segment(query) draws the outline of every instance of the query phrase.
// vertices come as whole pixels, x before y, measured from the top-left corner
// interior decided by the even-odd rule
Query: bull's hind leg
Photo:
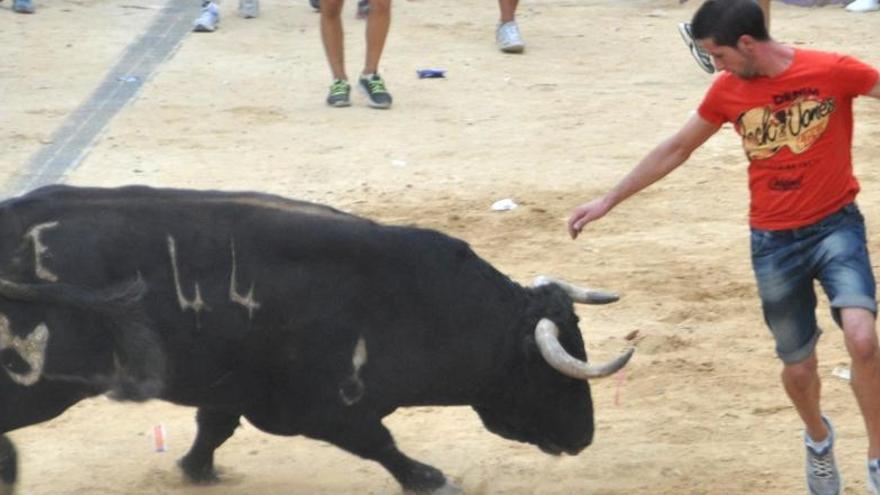
[[[9,439],[5,435],[0,435],[0,495],[12,495],[14,491],[14,487],[17,476],[17,460],[15,448]]]
[[[378,419],[348,417],[345,421],[336,422],[332,420],[306,432],[306,436],[327,441],[360,457],[376,461],[386,468],[402,486],[406,494],[413,494],[449,495],[461,492],[456,486],[448,481],[443,473],[435,468],[409,458],[398,449],[390,433]]]
[[[198,428],[196,438],[190,450],[178,463],[188,478],[196,483],[213,483],[220,480],[214,468],[214,451],[224,442],[233,435],[234,431],[239,425],[239,414],[218,411],[205,408],[198,408],[196,419]]]

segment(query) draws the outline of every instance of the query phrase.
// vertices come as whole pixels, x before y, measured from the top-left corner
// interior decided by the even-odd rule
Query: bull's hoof
[[[184,457],[178,460],[178,465],[183,471],[187,479],[194,484],[207,485],[216,484],[220,482],[220,478],[212,465],[197,465],[186,457]]]
[[[446,483],[441,487],[431,490],[423,490],[419,491],[405,490],[403,495],[460,495],[464,493],[460,487],[446,479]]]

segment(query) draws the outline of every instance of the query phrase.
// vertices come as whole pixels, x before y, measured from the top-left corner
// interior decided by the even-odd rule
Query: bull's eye
[[[1,366],[10,372],[21,375],[31,372],[33,368],[14,350],[10,348],[0,350],[0,366]]]

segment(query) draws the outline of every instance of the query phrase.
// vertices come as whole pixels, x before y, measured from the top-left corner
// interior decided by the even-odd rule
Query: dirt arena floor
[[[592,359],[606,359],[624,348],[626,334],[639,329],[638,351],[624,375],[593,383],[597,428],[595,444],[576,457],[554,458],[487,433],[470,408],[418,408],[401,410],[385,420],[404,452],[443,470],[470,494],[803,494],[801,427],[778,382],[779,364],[762,321],[748,259],[746,164],[735,134],[728,127],[707,143],[680,171],[623,205],[573,243],[564,223],[572,207],[605,191],[657,142],[677,129],[699,102],[711,79],[696,66],[679,38],[675,24],[690,17],[699,4],[664,0],[523,0],[518,20],[529,47],[523,56],[503,55],[493,47],[497,7],[493,1],[395,0],[393,25],[381,68],[396,101],[390,111],[370,110],[356,93],[351,109],[330,109],[323,104],[330,77],[318,35],[318,17],[303,0],[262,0],[262,17],[248,21],[235,16],[235,0],[224,0],[221,28],[213,34],[190,34],[101,133],[65,181],[73,184],[111,186],[127,184],[265,191],[324,203],[381,221],[436,228],[467,240],[479,254],[523,284],[542,272],[622,293],[618,304],[578,309]],[[316,441],[268,436],[246,423],[217,453],[224,482],[207,488],[187,485],[175,465],[194,437],[194,410],[155,401],[136,407],[99,398],[79,404],[57,419],[11,433],[21,452],[22,495],[397,494],[400,487],[378,466]],[[37,0],[36,16],[13,15],[7,0],[0,4],[0,180],[10,182],[25,175],[32,156],[50,144],[59,125],[90,96],[123,52],[147,27],[165,4],[160,0]],[[774,3],[774,37],[794,45],[848,52],[880,67],[880,13],[850,14],[838,6],[810,9]],[[823,302],[818,314],[826,333],[819,346],[825,410],[838,425],[837,453],[849,494],[865,494],[864,429],[847,382],[831,374],[835,367],[848,365],[844,346]],[[863,98],[856,103],[855,162],[863,187],[860,203],[867,217],[872,255],[880,260],[880,102]],[[363,27],[350,0],[345,12],[350,75],[358,73],[363,54]],[[160,423],[167,429],[168,451],[154,453],[150,431]],[[416,68],[445,67],[447,79],[417,80]],[[508,197],[520,206],[510,212],[491,211],[490,204]]]

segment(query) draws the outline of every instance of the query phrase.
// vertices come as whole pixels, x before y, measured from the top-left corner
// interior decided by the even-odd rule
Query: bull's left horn
[[[617,301],[619,297],[616,293],[579,287],[559,279],[542,275],[535,278],[533,283],[533,287],[537,287],[547,285],[556,285],[563,289],[575,302],[589,304],[606,304]]]
[[[582,361],[572,356],[563,348],[558,339],[559,330],[555,323],[543,317],[536,326],[535,335],[537,345],[542,355],[549,365],[561,373],[572,378],[585,380],[605,377],[614,373],[621,369],[627,364],[635,349],[630,348],[612,361],[595,365]]]

